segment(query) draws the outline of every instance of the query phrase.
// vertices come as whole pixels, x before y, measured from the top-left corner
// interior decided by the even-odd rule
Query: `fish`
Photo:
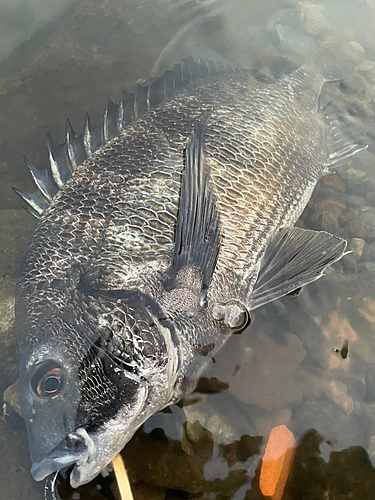
[[[124,93],[118,105],[108,98],[101,127],[93,127],[87,114],[83,133],[77,135],[68,120],[65,143],[59,145],[47,135],[48,165],[43,171],[25,160],[37,188],[32,194],[15,190],[38,221],[19,268],[16,284],[16,325],[20,354],[19,397],[28,435],[33,477],[38,481],[48,478],[46,489],[54,495],[56,472],[68,468],[72,488],[88,483],[106,467],[150,416],[191,392],[203,370],[232,334],[239,334],[251,323],[251,311],[319,279],[327,267],[345,255],[346,241],[327,232],[304,229],[294,226],[319,180],[365,147],[351,140],[333,103],[321,101],[321,92],[328,78],[313,64],[285,65],[286,70],[266,73],[234,68],[229,64],[191,57],[166,72],[163,76],[137,86],[134,93]]]

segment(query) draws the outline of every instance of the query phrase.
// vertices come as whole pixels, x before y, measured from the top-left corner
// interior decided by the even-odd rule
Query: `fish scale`
[[[209,106],[214,108],[207,126],[206,137],[206,153],[217,192],[223,225],[232,227],[238,233],[227,250],[225,244],[225,234],[217,271],[217,275],[233,268],[235,261],[238,272],[251,267],[257,259],[262,248],[256,251],[251,243],[265,239],[263,234],[258,234],[255,228],[266,226],[264,230],[268,231],[280,225],[281,218],[287,223],[294,222],[301,212],[293,207],[293,220],[285,209],[301,193],[305,193],[307,183],[314,184],[324,171],[326,157],[324,135],[320,138],[313,137],[311,150],[304,144],[296,144],[290,140],[290,134],[284,138],[281,125],[289,115],[289,110],[284,108],[284,113],[272,118],[271,122],[265,116],[265,126],[257,125],[255,138],[251,121],[247,136],[245,116],[254,116],[253,107],[257,111],[258,93],[264,94],[264,90],[256,88],[246,100],[239,99],[228,108],[228,96],[242,94],[253,84],[259,88],[260,84],[250,77],[244,80],[241,76],[242,84],[226,80],[227,89],[218,88],[218,82],[188,95],[187,110],[182,116],[173,101],[167,104],[167,110],[156,110],[102,148],[99,160],[95,157],[86,162],[65,189],[65,196],[73,199],[84,185],[86,175],[94,193],[97,188],[96,184],[108,186],[122,184],[122,190],[111,207],[112,215],[108,223],[102,246],[98,249],[100,265],[106,265],[106,269],[114,269],[121,278],[113,281],[110,271],[107,286],[119,288],[132,281],[132,273],[137,274],[137,262],[134,270],[124,272],[124,264],[131,265],[135,251],[141,252],[144,261],[145,251],[149,260],[160,259],[160,252],[166,253],[164,268],[169,265],[167,247],[171,253],[174,239],[173,223],[176,219],[179,198],[180,174],[183,169],[181,153],[193,123],[206,111],[201,103],[207,101],[206,93],[212,96]],[[241,170],[237,186],[233,186],[233,177],[237,177],[238,169],[232,168],[232,158],[220,144],[231,144],[231,127],[235,127],[237,123],[243,138],[240,160]],[[315,134],[310,120],[306,120],[306,109],[312,96],[316,101],[320,91],[318,87],[314,96],[308,95],[300,105],[301,120],[295,115],[296,131],[302,125],[302,133]],[[140,207],[151,207],[161,230],[144,218],[142,225],[129,224],[132,213],[140,217]],[[280,91],[262,105],[272,106],[272,100],[293,98],[286,85],[284,94]],[[158,148],[158,129],[162,131],[170,145],[167,151]],[[274,149],[279,152],[282,163],[273,164],[270,160]],[[72,210],[72,216],[79,220],[79,212],[73,210],[69,198],[66,199],[66,211]],[[310,188],[301,203],[301,209],[311,193]],[[95,220],[97,213],[89,211],[88,216],[90,220]],[[117,204],[124,199],[127,206],[117,209]],[[171,161],[169,151],[174,148],[175,162]],[[128,186],[127,178],[133,178],[136,185]],[[320,139],[323,147],[316,149],[316,139]],[[310,161],[301,168],[301,164],[310,154]],[[170,178],[167,182],[159,178],[159,173]],[[181,94],[178,105],[181,112],[183,107]],[[286,197],[278,205],[275,197]],[[163,220],[163,212],[168,213],[168,222]],[[64,211],[60,202],[55,210]],[[243,227],[245,219],[249,222],[247,230]],[[87,246],[92,246],[93,241],[89,236]],[[111,179],[108,171],[120,179]],[[262,117],[263,108],[255,114]],[[55,213],[50,213],[50,219],[56,219]],[[151,191],[147,193],[147,186],[151,182]],[[295,102],[290,106],[295,113]],[[242,192],[237,196],[239,184]],[[150,277],[146,266],[144,273]],[[259,164],[258,170],[251,166]],[[152,134],[152,125],[157,130]],[[147,129],[147,138],[142,134]],[[226,180],[228,187],[222,186]],[[107,164],[107,157],[112,160]],[[123,166],[118,165],[118,158]],[[294,189],[293,181],[298,188]]]
[[[73,487],[88,482],[104,468],[148,417],[192,390],[200,373],[231,333],[241,332],[249,323],[249,311],[319,278],[327,266],[342,257],[347,242],[326,233],[293,228],[319,178],[333,165],[360,150],[360,146],[348,143],[342,135],[335,139],[319,112],[318,100],[325,78],[313,67],[304,66],[274,79],[210,62],[187,60],[158,80],[137,88],[135,94],[124,94],[119,106],[108,100],[102,129],[93,129],[87,116],[83,135],[77,136],[68,121],[65,145],[58,145],[48,138],[49,166],[42,174],[26,163],[40,190],[31,194],[17,192],[29,205],[29,211],[40,218],[20,266],[16,290],[16,323],[21,355],[20,399],[28,430],[34,477],[39,480],[68,464],[74,465],[70,478]],[[53,392],[44,392],[44,380],[52,380]],[[45,422],[52,419],[51,430],[47,432]],[[71,440],[78,444],[72,451]]]

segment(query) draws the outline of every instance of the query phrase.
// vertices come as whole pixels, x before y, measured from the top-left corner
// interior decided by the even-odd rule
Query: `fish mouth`
[[[76,431],[70,433],[43,459],[39,462],[32,463],[31,474],[36,481],[41,481],[51,474],[60,470],[75,465],[74,470],[78,467],[86,465],[93,450],[94,444],[92,439],[84,428],[77,428]]]

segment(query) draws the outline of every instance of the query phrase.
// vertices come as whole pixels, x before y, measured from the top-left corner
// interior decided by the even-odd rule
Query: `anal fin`
[[[344,114],[329,98],[329,96],[323,95],[320,98],[320,107],[324,115],[324,117],[331,131],[331,149],[328,161],[326,165],[327,173],[334,169],[343,165],[356,154],[367,148],[367,144],[361,144],[361,138],[360,138],[351,124],[346,122],[344,118]]]
[[[303,286],[316,280],[323,275],[324,270],[343,256],[348,242],[323,231],[316,231],[294,227],[292,228],[285,228],[275,231],[268,242],[262,260],[258,277],[251,295],[250,304],[252,310],[262,305],[277,299]]]

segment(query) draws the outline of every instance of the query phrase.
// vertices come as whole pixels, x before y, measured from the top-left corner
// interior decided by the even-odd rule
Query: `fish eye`
[[[37,366],[31,379],[31,386],[33,390],[39,397],[48,398],[55,396],[61,391],[63,384],[63,373],[61,367],[55,362],[50,360],[44,362]]]

